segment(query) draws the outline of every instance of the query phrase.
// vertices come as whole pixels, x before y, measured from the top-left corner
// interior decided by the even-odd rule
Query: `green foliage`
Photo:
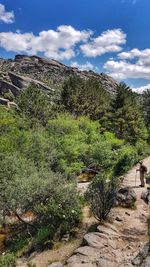
[[[114,174],[118,176],[129,170],[136,161],[149,153],[146,141],[146,132],[139,112],[136,108],[134,97],[128,88],[122,88],[118,89],[118,95],[113,101],[112,107],[113,113],[108,110],[108,104],[107,97],[97,80],[91,79],[84,81],[77,77],[73,77],[64,85],[63,98],[63,103],[65,107],[71,114],[60,114],[55,117],[48,96],[32,86],[22,93],[18,100],[20,111],[17,111],[0,107],[0,131],[1,135],[0,140],[0,163],[1,167],[0,176],[0,209],[5,213],[6,211],[19,216],[25,212],[30,211],[34,212],[34,220],[30,223],[23,223],[25,231],[22,237],[18,233],[11,243],[10,250],[14,252],[27,250],[28,245],[31,250],[44,248],[51,244],[53,238],[59,238],[65,233],[69,231],[81,221],[81,202],[76,190],[75,177],[86,167],[90,167],[100,171],[99,175],[93,182],[90,188],[89,200],[93,208],[94,215],[101,220],[106,218],[110,211],[114,201],[115,186],[112,178]],[[26,243],[22,242],[25,237]],[[79,116],[80,114],[89,116]]]
[[[108,127],[106,126],[106,122],[105,120],[105,125],[107,129],[114,132],[118,138],[124,139],[128,142],[132,144],[134,144],[140,139],[146,140],[147,136],[147,131],[142,118],[141,113],[137,106],[135,96],[132,92],[130,88],[128,87],[123,83],[122,83],[118,86],[117,90],[117,94],[113,102],[112,101],[110,112],[109,112],[107,121],[109,121]]]
[[[3,97],[9,100],[10,101],[14,101],[15,99],[15,98],[12,92],[10,91],[5,93],[4,92]]]
[[[52,116],[52,107],[50,99],[47,94],[42,92],[41,90],[36,88],[34,84],[32,85],[31,85],[25,90],[21,93],[18,99],[18,106],[22,114],[23,113],[24,114],[34,123],[38,121],[43,125],[45,125],[47,122],[48,118]]]
[[[29,262],[28,264],[27,262],[27,267],[36,267],[36,264],[35,264],[31,262]]]
[[[4,254],[6,255],[1,255],[0,258],[0,267],[16,267],[16,260],[14,255],[12,254]]]
[[[142,104],[143,110],[143,114],[146,126],[147,126],[148,131],[149,135],[148,140],[150,144],[150,89],[149,89],[143,93],[143,100],[142,98],[143,102]]]
[[[121,147],[123,148],[119,150],[117,162],[114,169],[115,176],[116,175],[118,176],[123,174],[127,172],[137,161],[138,157],[136,149],[134,147],[125,145],[125,146]]]
[[[40,203],[36,208],[35,211],[37,218],[37,222],[36,222],[39,226],[40,227],[41,225],[46,227],[47,229],[46,235],[49,234],[52,238],[57,229],[57,234],[61,236],[68,231],[70,231],[72,227],[76,225],[80,222],[81,216],[81,206],[75,189],[75,185],[66,183],[62,185],[64,186],[57,186],[57,193],[45,203],[41,205]],[[43,235],[43,228],[42,230],[42,237]]]
[[[107,180],[107,177],[104,172],[102,172],[96,176],[92,183],[89,187],[87,194],[87,198],[90,204],[92,212],[96,219],[100,221],[105,220],[106,220],[111,210],[115,203],[116,197],[116,191],[117,185],[114,179],[112,178],[111,180]]]
[[[62,102],[66,110],[68,111],[76,116],[87,115],[91,118],[95,120],[99,119],[104,115],[109,104],[109,99],[108,95],[102,86],[102,85],[99,80],[95,78],[91,78],[85,81],[77,76],[74,76],[64,83],[62,94]]]

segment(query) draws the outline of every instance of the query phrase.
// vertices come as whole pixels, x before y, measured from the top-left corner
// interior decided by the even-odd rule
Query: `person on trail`
[[[147,168],[143,163],[143,161],[140,161],[139,164],[140,165],[138,169],[136,169],[136,173],[138,170],[140,173],[140,177],[141,185],[139,186],[144,187],[145,187],[145,180],[144,182],[145,175],[147,172]]]

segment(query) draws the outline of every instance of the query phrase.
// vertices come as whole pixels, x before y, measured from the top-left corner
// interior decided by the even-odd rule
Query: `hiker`
[[[139,164],[140,165],[138,169],[136,169],[136,173],[138,170],[140,173],[140,177],[141,185],[139,186],[144,187],[145,187],[145,183],[144,179],[145,175],[147,172],[147,168],[143,163],[143,161],[140,161]]]

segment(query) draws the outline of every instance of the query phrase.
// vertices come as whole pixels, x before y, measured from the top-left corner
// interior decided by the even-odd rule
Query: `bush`
[[[139,157],[138,157],[136,149],[134,147],[127,145],[123,146],[120,150],[118,154],[118,160],[115,166],[114,170],[114,174],[118,176],[123,174],[125,173],[138,161]]]
[[[16,267],[16,260],[14,255],[12,254],[8,254],[0,256],[0,267]]]
[[[51,239],[53,238],[55,234],[59,237],[60,237],[67,232],[68,232],[73,228],[71,227],[77,226],[81,219],[81,206],[79,197],[77,193],[76,192],[75,186],[70,184],[65,183],[57,188],[55,194],[44,204],[40,204],[35,208],[35,212],[37,219],[37,220],[36,224],[39,230],[37,236],[37,240],[43,238],[45,242],[47,238]],[[42,225],[43,229],[40,229]]]
[[[92,211],[95,218],[100,221],[105,220],[106,220],[111,210],[115,203],[116,197],[116,191],[117,185],[114,180],[114,179],[108,181],[106,179],[104,171],[103,173],[97,175],[92,183],[89,188],[87,194],[87,198],[90,204],[91,208]]]

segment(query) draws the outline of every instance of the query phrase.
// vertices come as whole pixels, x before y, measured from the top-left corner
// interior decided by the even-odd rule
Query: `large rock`
[[[128,187],[122,187],[124,188],[120,188],[117,193],[116,202],[116,206],[120,206],[129,208],[133,207],[137,199],[135,191],[132,188]]]
[[[4,105],[8,107],[12,107],[17,108],[18,107],[16,103],[14,102],[9,101],[9,100],[4,98],[0,98],[0,104]]]
[[[2,94],[2,95],[11,91],[15,97],[19,95],[20,91],[20,88],[12,84],[11,83],[4,80],[0,80],[0,94]]]
[[[43,83],[37,80],[33,79],[32,79],[28,77],[21,76],[15,73],[11,72],[8,73],[8,74],[13,84],[14,85],[21,89],[26,89],[30,84],[34,84],[37,87],[43,90],[44,90],[48,91],[53,92],[53,88],[52,90],[51,88],[47,86]]]
[[[149,254],[145,259],[142,264],[141,267],[150,267],[150,252]]]
[[[132,263],[134,266],[138,266],[139,267],[139,266],[144,267],[150,267],[150,265],[144,265],[148,263],[149,263],[150,257],[150,245],[148,242],[139,252],[135,258],[133,259]]]
[[[102,248],[108,245],[108,240],[107,236],[103,235],[102,234],[97,232],[92,232],[94,233],[89,233],[84,236],[83,240],[83,244],[88,246],[101,249]]]
[[[103,266],[96,264],[98,263],[74,263],[70,265],[67,266],[70,267],[101,267]]]
[[[142,192],[141,199],[143,199],[146,204],[149,204],[150,202],[150,187],[148,188]]]
[[[54,262],[56,263],[53,263],[47,266],[48,267],[64,267],[64,265],[63,264],[59,262]]]

